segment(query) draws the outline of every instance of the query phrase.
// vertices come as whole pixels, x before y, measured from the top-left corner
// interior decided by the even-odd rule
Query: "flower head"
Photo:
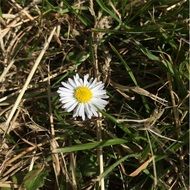
[[[62,107],[68,112],[74,111],[73,116],[73,117],[77,117],[78,116],[82,117],[83,120],[85,120],[86,116],[90,119],[93,115],[94,116],[98,117],[98,109],[102,110],[103,109],[104,109],[108,102],[109,101],[103,100],[108,98],[104,89],[104,85],[100,80],[98,83],[97,79],[90,78],[90,80],[88,74],[83,77],[85,78],[81,79],[77,73],[73,78],[73,79],[69,78],[67,82],[62,82],[62,87],[59,87],[58,91],[60,98],[60,100],[63,105]]]

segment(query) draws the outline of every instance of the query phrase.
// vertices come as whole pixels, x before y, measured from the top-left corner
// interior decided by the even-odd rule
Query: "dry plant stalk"
[[[50,129],[51,133],[51,137],[50,146],[52,152],[58,147],[57,144],[58,144],[56,140],[55,139],[55,131],[54,126],[53,115],[51,101],[51,90],[50,85],[51,87],[50,80],[50,66],[48,63],[48,97],[49,111],[50,123],[51,131]],[[60,174],[60,168],[59,155],[55,153],[56,154],[52,153],[53,166],[56,180],[57,185],[58,189],[60,189],[59,184],[58,177]]]
[[[99,34],[101,35],[94,33],[96,32],[92,32],[93,46],[93,58],[94,71],[95,77],[99,79],[100,78],[100,74],[98,60],[98,45],[100,42],[104,34]],[[90,0],[90,11],[93,16],[95,20],[95,24],[94,27],[97,28],[104,28],[104,25],[100,22],[105,18],[101,18],[102,14],[99,12],[97,17],[94,10],[94,5],[93,0]],[[104,165],[103,154],[103,150],[100,146],[97,151],[97,155],[99,164],[99,172],[100,170],[99,177],[104,171]],[[102,141],[102,125],[101,120],[97,120],[96,124],[97,132],[97,139],[98,141]],[[105,190],[105,183],[104,178],[101,178],[99,182],[99,183],[101,190]],[[100,116],[101,118],[101,113]]]
[[[103,150],[101,146],[100,149],[99,147],[97,151],[98,153],[98,158],[100,170],[100,176],[103,174],[104,170],[104,165],[103,154]],[[98,119],[96,123],[97,127],[97,140],[101,142],[102,140],[102,123],[100,119],[99,120]],[[99,182],[99,184],[101,188],[101,190],[105,190],[105,182],[103,177],[102,177]]]

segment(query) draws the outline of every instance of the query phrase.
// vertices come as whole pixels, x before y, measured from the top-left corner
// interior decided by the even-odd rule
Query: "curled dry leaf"
[[[148,167],[149,163],[152,162],[153,158],[154,160],[154,156],[153,156],[150,158],[139,167],[128,176],[133,177],[137,176],[140,172],[141,172]]]

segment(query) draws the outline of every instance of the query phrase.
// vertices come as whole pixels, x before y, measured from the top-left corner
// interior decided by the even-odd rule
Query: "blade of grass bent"
[[[120,54],[116,49],[111,43],[109,43],[112,49],[121,61],[126,69],[130,77],[135,85],[138,86],[137,80],[136,79],[132,71],[126,62]],[[142,98],[143,103],[147,113],[151,112],[150,111],[150,109],[147,102],[145,97],[143,96],[141,96]]]
[[[107,13],[114,19],[119,23],[121,24],[121,20],[107,7],[106,6],[102,0],[96,0],[96,1],[102,9],[103,10]]]
[[[62,0],[62,1],[66,7],[67,7],[69,11],[76,15],[82,23],[86,26],[88,26],[87,18],[85,18],[77,13],[75,9],[70,5],[69,4],[66,0]]]
[[[116,167],[127,159],[131,157],[136,157],[139,155],[137,154],[129,154],[131,155],[127,155],[121,158],[113,164],[107,168],[104,172],[104,174],[103,172],[100,176],[100,179],[105,177],[116,168]]]
[[[111,43],[110,44],[109,42],[110,46],[114,52],[118,57],[119,58],[126,69],[133,82],[137,87],[138,85],[138,84],[132,71],[126,62],[120,54],[116,49]]]

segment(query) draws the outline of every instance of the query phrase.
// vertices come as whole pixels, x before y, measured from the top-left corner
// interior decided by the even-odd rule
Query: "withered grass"
[[[162,190],[189,189],[188,183],[189,165],[188,155],[189,131],[188,125],[189,107],[188,103],[189,95],[189,70],[188,1],[161,1],[126,1],[112,0],[106,1],[98,0],[94,1],[38,0],[29,1],[21,0],[8,0],[0,2],[0,145],[0,189],[60,189],[89,190],[94,189],[121,190],[158,189]],[[109,96],[109,105],[100,113],[101,117],[83,121],[79,118],[74,119],[70,113],[66,113],[61,107],[57,90],[61,83],[76,73],[82,76],[87,73],[103,81]]]

